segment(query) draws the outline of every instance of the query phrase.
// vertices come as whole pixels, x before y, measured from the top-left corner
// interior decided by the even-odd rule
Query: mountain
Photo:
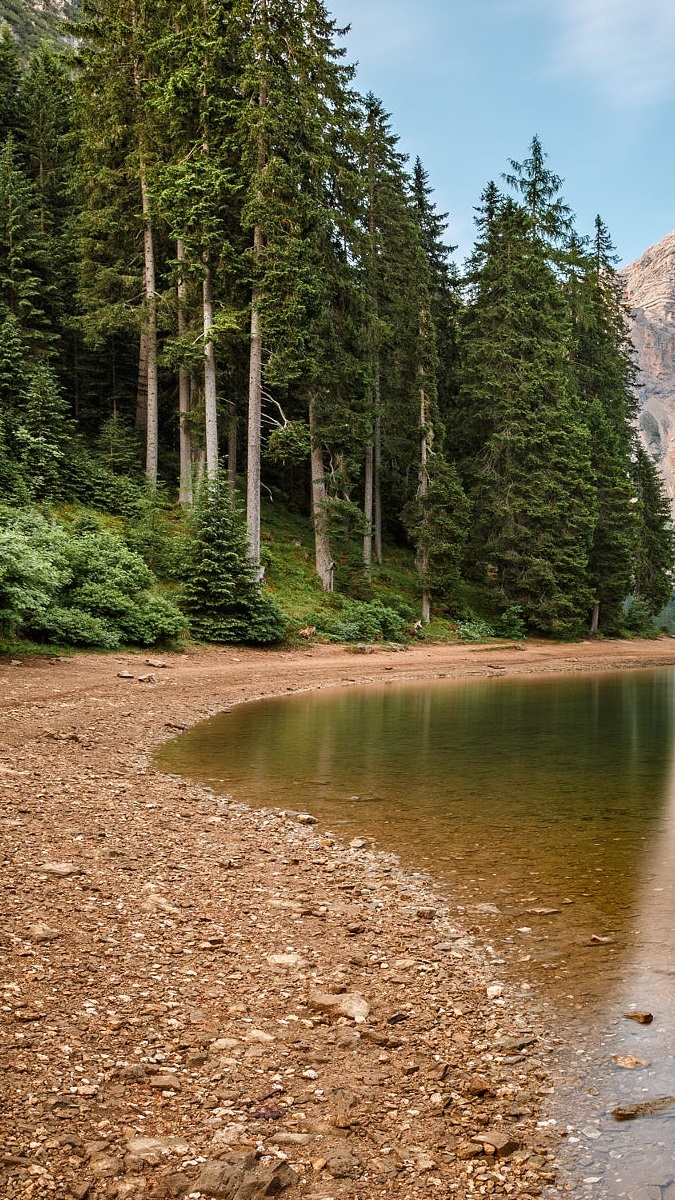
[[[69,0],[0,0],[0,25],[5,20],[21,47],[23,52],[27,53],[34,49],[44,40],[59,43],[67,40],[65,21],[75,14],[76,3]]]
[[[640,430],[646,447],[660,468],[669,497],[675,501],[675,232],[672,232],[622,271],[627,302],[632,314],[632,332],[639,368]]]

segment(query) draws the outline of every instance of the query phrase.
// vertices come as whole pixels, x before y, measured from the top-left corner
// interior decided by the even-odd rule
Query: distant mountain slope
[[[621,272],[625,284],[627,301],[632,313],[632,332],[639,363],[640,428],[645,445],[661,470],[669,496],[675,501],[675,233],[674,231]]]
[[[0,0],[0,23],[6,20],[24,53],[28,53],[44,40],[58,42],[66,40],[65,21],[75,13],[77,3],[70,0]]]

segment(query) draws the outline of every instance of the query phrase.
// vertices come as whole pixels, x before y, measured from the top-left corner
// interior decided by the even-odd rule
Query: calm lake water
[[[254,805],[309,810],[342,836],[367,835],[450,886],[467,923],[492,921],[492,942],[507,960],[510,978],[557,1002],[569,1088],[552,1100],[551,1118],[570,1133],[563,1156],[567,1194],[609,1199],[638,1194],[641,1200],[675,1199],[675,1116],[654,1116],[618,1125],[610,1112],[617,1105],[675,1093],[675,671],[662,669],[604,674],[382,685],[317,692],[242,705],[198,726],[161,749],[157,765]],[[642,1027],[622,1016],[630,1007],[654,1012],[654,1024]],[[616,1064],[614,1056],[632,1055],[648,1065],[630,1071]],[[486,917],[484,904],[500,910]]]

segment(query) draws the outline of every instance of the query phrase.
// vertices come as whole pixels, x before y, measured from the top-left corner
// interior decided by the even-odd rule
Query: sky
[[[325,0],[338,25],[352,26],[344,41],[349,61],[358,63],[357,86],[363,92],[374,91],[392,115],[392,126],[411,158],[419,155],[430,175],[439,209],[450,212],[449,240],[458,244],[457,260],[469,253],[473,237],[473,212],[485,184],[509,169],[509,159],[523,160],[533,135],[538,134],[548,155],[548,166],[564,179],[563,195],[576,214],[579,231],[590,234],[597,212],[608,225],[622,263],[631,262],[675,227],[675,0]]]

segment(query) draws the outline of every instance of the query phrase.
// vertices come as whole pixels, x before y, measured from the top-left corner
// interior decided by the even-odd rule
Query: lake
[[[615,1106],[675,1093],[675,670],[664,669],[485,680],[441,680],[423,684],[390,682],[366,687],[329,689],[242,705],[201,724],[160,749],[156,765],[254,805],[309,811],[342,837],[367,836],[446,885],[467,924],[488,925],[492,943],[508,962],[512,981],[556,1003],[568,1086],[552,1100],[549,1118],[570,1131],[563,1154],[563,1177],[574,1195],[612,1198],[638,1194],[638,1186],[656,1189],[639,1200],[675,1199],[674,1117],[664,1114],[618,1124],[610,1114]],[[624,1018],[628,1009],[651,1010],[655,1018],[648,1027]],[[626,1069],[627,1056],[645,1065]]]

